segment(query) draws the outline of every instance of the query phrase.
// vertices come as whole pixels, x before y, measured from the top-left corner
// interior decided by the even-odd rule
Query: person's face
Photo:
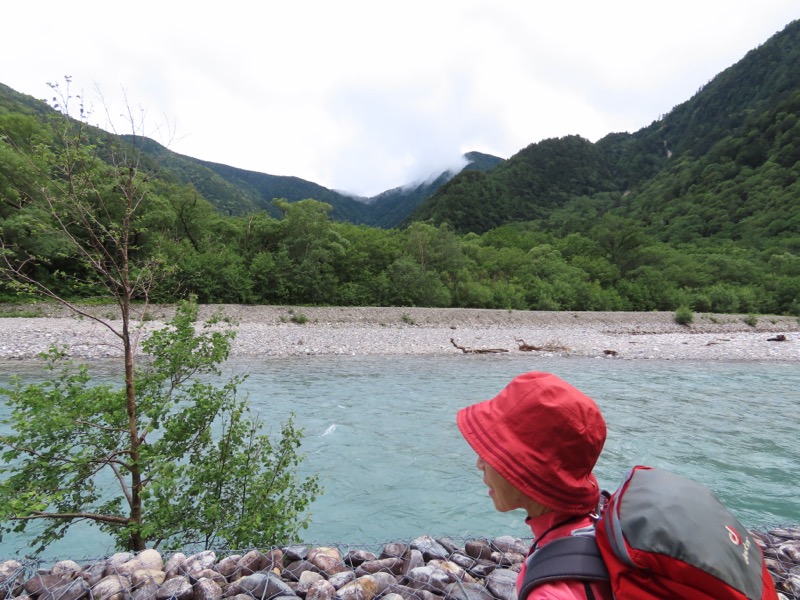
[[[497,511],[502,512],[506,512],[520,508],[529,510],[532,499],[528,497],[510,483],[480,457],[477,458],[476,467],[483,472],[483,481],[489,488],[489,494]]]

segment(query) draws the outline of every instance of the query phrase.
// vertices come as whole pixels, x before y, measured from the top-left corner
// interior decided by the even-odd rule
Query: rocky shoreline
[[[528,542],[511,536],[466,541],[462,547],[451,539],[422,536],[408,542],[387,543],[379,552],[350,548],[294,546],[227,555],[221,559],[214,551],[205,551],[189,556],[180,552],[164,557],[156,550],[146,550],[137,554],[121,553],[81,565],[72,560],[63,560],[44,570],[30,561],[10,560],[0,563],[0,597],[27,600],[218,600],[225,598],[236,600],[429,600],[516,600],[515,579],[528,550]],[[775,582],[781,600],[800,600],[800,529],[776,529],[753,535],[763,549],[768,569]]]
[[[671,312],[566,312],[396,307],[320,307],[201,305],[200,318],[221,317],[221,326],[234,325],[238,332],[232,348],[232,356],[383,355],[489,353],[533,352],[551,356],[594,357],[617,359],[800,361],[800,318],[768,315],[730,315],[698,313],[689,325],[678,324]],[[120,342],[108,328],[57,305],[42,305],[36,308],[38,316],[11,317],[23,308],[5,307],[0,315],[0,360],[29,360],[56,344],[73,357],[90,359],[120,356]],[[149,306],[137,315],[140,339],[172,317],[174,309],[169,306]],[[114,322],[114,306],[85,307],[89,313]]]

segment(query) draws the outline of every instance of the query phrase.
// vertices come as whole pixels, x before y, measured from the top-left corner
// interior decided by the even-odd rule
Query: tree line
[[[447,223],[414,222],[404,229],[384,229],[330,220],[330,205],[310,199],[297,202],[274,201],[283,214],[279,219],[260,211],[241,216],[223,216],[192,188],[156,179],[140,183],[151,190],[135,216],[131,251],[138,260],[158,261],[164,268],[148,291],[149,300],[168,303],[193,296],[201,303],[282,304],[301,305],[462,307],[525,310],[673,310],[685,305],[696,311],[727,313],[800,314],[800,258],[783,243],[752,248],[724,239],[685,241],[658,238],[640,220],[615,214],[607,209],[621,198],[608,194],[574,198],[547,219],[501,225],[482,234],[458,234]],[[28,202],[2,214],[5,252],[15,253],[31,275],[64,297],[83,300],[107,297],[108,291],[77,263],[69,248],[42,224],[43,213],[31,192]],[[690,233],[688,217],[670,227],[670,237]],[[0,298],[7,301],[20,299],[7,282],[0,284]]]

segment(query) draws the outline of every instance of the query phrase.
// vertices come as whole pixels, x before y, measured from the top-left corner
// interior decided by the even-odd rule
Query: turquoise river
[[[492,355],[460,355],[443,357],[396,356],[235,359],[226,364],[226,371],[250,374],[242,387],[256,412],[274,428],[291,412],[304,430],[304,473],[318,473],[325,492],[312,506],[312,523],[302,536],[309,543],[366,547],[427,534],[461,539],[502,535],[529,536],[522,513],[495,513],[471,451],[456,429],[455,412],[462,406],[493,396],[517,374],[531,370],[548,371],[559,375],[595,399],[606,417],[610,434],[595,473],[603,486],[612,490],[630,465],[645,464],[668,468],[709,485],[746,526],[757,529],[800,523],[800,434],[800,369],[797,364],[747,362],[637,361]],[[79,526],[41,555],[46,559],[99,557],[114,551],[110,540],[89,526]],[[41,377],[41,363],[0,363],[0,384],[14,373],[29,381]],[[7,534],[0,542],[0,559],[25,556],[29,536]],[[108,377],[114,367],[102,362],[92,365],[99,377]]]

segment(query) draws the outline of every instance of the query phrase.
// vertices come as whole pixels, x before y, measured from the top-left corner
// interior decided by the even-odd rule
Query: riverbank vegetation
[[[237,376],[218,384],[219,364],[228,358],[233,330],[195,331],[197,305],[182,302],[167,327],[152,333],[142,344],[150,360],[137,365],[134,375],[135,393],[132,409],[126,398],[129,387],[96,383],[87,367],[67,361],[55,348],[49,353],[46,380],[36,384],[18,381],[0,394],[9,410],[0,439],[0,525],[7,532],[32,532],[29,554],[38,554],[75,524],[90,522],[114,538],[119,549],[142,550],[148,547],[177,548],[190,544],[202,547],[263,547],[295,541],[311,516],[306,512],[320,490],[317,476],[298,477],[302,431],[288,415],[278,430],[265,432],[264,420],[252,413],[246,399],[236,395],[244,376]]]

